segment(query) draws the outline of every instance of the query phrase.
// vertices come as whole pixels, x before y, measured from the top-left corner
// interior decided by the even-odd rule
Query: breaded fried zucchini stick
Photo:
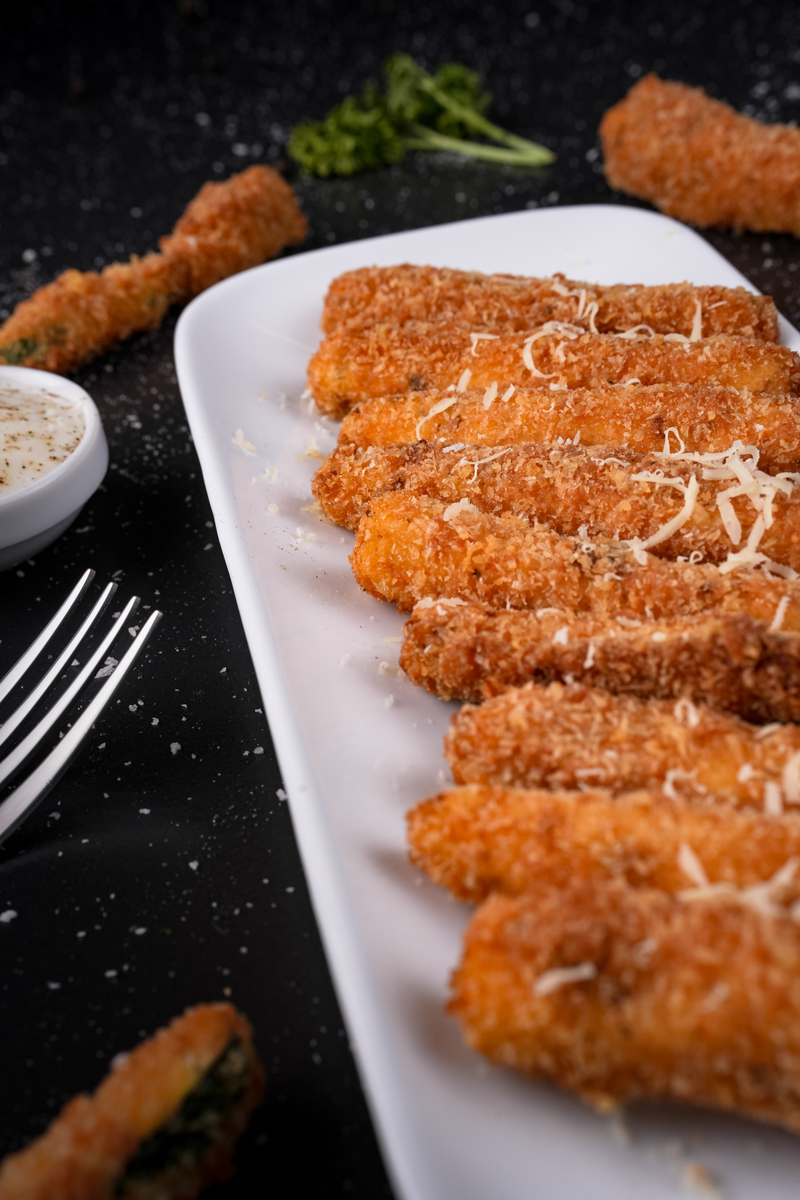
[[[797,571],[800,564],[800,475],[780,480],[759,470],[755,456],[736,450],[729,457],[692,463],[661,456],[645,456],[614,448],[553,448],[532,444],[496,449],[473,445],[450,447],[423,442],[359,450],[347,443],[331,454],[312,480],[312,490],[326,518],[354,530],[364,509],[384,492],[411,492],[451,504],[464,499],[482,511],[544,523],[561,535],[634,540],[661,558],[689,557],[720,563],[747,544],[751,530],[762,554]]]
[[[120,1056],[93,1095],[74,1097],[39,1140],[5,1159],[0,1167],[0,1200],[111,1200],[112,1196],[121,1200],[192,1200],[206,1187],[229,1178],[235,1142],[244,1131],[263,1093],[263,1071],[255,1051],[249,1023],[229,1004],[206,1004],[191,1009],[128,1054]]]
[[[735,228],[800,234],[800,129],[785,125],[761,123],[706,95],[702,90],[662,80],[652,73],[638,82],[622,101],[606,112],[600,126],[606,176],[610,186],[650,201],[665,213],[700,226],[731,226]]]
[[[338,441],[359,446],[409,443],[422,439],[432,442],[499,446],[522,443],[556,443],[559,439],[581,445],[617,445],[640,453],[663,452],[668,431],[668,446],[677,451],[682,441],[687,452],[724,452],[738,439],[758,449],[763,470],[796,470],[800,453],[800,405],[791,397],[756,394],[706,384],[580,389],[557,392],[526,388],[505,391],[493,385],[484,391],[446,392],[415,392],[365,401],[343,418]]]
[[[670,800],[656,792],[634,792],[615,798],[601,790],[556,792],[473,784],[444,791],[414,807],[406,817],[411,862],[460,899],[479,903],[494,891],[520,896],[536,882],[565,886],[576,880],[622,880],[635,887],[655,887],[674,895],[701,887],[753,888],[752,900],[794,902],[800,895],[800,815],[791,812],[779,820],[751,811],[732,811],[724,806],[701,808]]]
[[[554,609],[532,611],[499,609],[461,601],[436,600],[418,603],[406,625],[399,663],[411,681],[446,700],[457,699],[477,702],[528,682],[576,681],[616,693],[664,699],[685,698],[735,713],[753,722],[800,722],[800,636],[775,631],[745,615],[711,613],[652,622],[624,621]]]
[[[186,301],[220,280],[275,256],[283,247],[303,241],[307,227],[291,187],[276,171],[264,166],[253,166],[223,183],[207,183],[192,201],[170,235],[160,240],[160,252],[110,265],[100,273],[69,270],[19,304],[0,330],[0,361],[63,373],[74,371],[131,334],[156,327],[171,304]]]
[[[610,286],[573,281],[558,273],[548,278],[491,274],[406,264],[390,267],[367,267],[343,273],[333,281],[326,296],[321,326],[325,335],[382,323],[400,325],[416,321],[455,323],[493,332],[530,330],[551,320],[572,324],[593,332],[623,332],[638,325],[648,325],[656,333],[676,332],[688,337],[725,333],[775,342],[779,340],[777,314],[772,297],[754,295],[743,288],[699,287],[686,283],[652,286],[617,284]]]
[[[525,608],[559,607],[596,615],[654,619],[705,612],[738,612],[772,623],[782,599],[782,628],[800,632],[800,584],[748,569],[725,573],[707,564],[674,563],[604,538],[589,542],[559,536],[544,526],[532,526],[521,518],[496,516],[477,511],[465,501],[450,505],[412,494],[387,493],[375,500],[360,522],[350,561],[358,584],[373,596],[394,602],[401,611],[408,611],[422,598],[453,597],[502,607]]]
[[[692,341],[678,334],[621,336],[586,333],[561,324],[556,331],[548,324],[529,334],[478,334],[457,326],[420,323],[401,327],[383,325],[326,338],[309,362],[308,383],[318,408],[330,416],[341,417],[357,403],[374,397],[431,389],[508,387],[541,386],[556,389],[595,388],[634,381],[645,386],[659,383],[690,384],[714,383],[759,392],[800,393],[800,361],[794,352],[781,346],[723,334]]]
[[[531,683],[505,692],[478,707],[466,705],[453,717],[445,741],[445,753],[457,783],[557,789],[592,787],[619,793],[642,789],[663,790],[665,794],[780,813],[786,804],[800,804],[800,729],[793,725],[754,726],[738,717],[683,698],[671,701],[614,695],[602,689],[556,683],[546,686]]]
[[[603,1112],[638,1099],[668,1098],[722,1109],[800,1130],[800,928],[784,909],[775,915],[759,911],[736,895],[714,894],[704,900],[683,900],[654,889],[635,889],[617,882],[581,881],[562,887],[539,884],[521,897],[494,896],[481,907],[467,930],[463,960],[453,976],[450,1011],[459,1018],[468,1044],[496,1063],[556,1082]]]

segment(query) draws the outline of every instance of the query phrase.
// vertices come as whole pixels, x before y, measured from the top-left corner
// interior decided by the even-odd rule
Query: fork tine
[[[127,604],[112,628],[91,656],[73,681],[41,720],[0,763],[0,785],[10,778],[40,743],[42,739],[91,677],[94,671],[139,604],[139,598],[134,596]]]
[[[117,588],[116,583],[109,583],[87,618],[43,678],[0,728],[0,746],[4,743],[18,726],[32,710],[60,674],[63,668],[102,613]]]
[[[56,747],[31,774],[9,794],[0,806],[0,843],[2,843],[46,795],[64,772],[99,715],[109,702],[147,643],[162,614],[155,610],[126,651],[114,672],[106,681]]]
[[[84,573],[78,583],[54,616],[20,658],[0,680],[0,702],[9,693],[33,663],[47,643],[80,600],[96,573],[90,569]]]

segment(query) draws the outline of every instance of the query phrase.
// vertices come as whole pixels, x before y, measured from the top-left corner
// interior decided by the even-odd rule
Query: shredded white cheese
[[[677,857],[677,862],[680,869],[689,880],[698,887],[704,888],[709,885],[708,877],[704,868],[696,853],[687,842],[681,842]]]
[[[498,459],[511,451],[512,447],[509,445],[482,459],[476,460],[471,460],[463,456],[456,465],[469,465],[474,467],[473,475],[469,482],[471,483],[476,481],[479,466]]]
[[[681,698],[676,703],[674,707],[673,712],[675,719],[678,723],[685,723],[689,729],[693,729],[699,724],[700,718],[698,711],[694,704],[688,698]]]
[[[655,332],[653,328],[646,324],[642,323],[632,327],[616,335],[622,340],[633,340],[643,334],[645,334],[651,338],[655,336]]]
[[[598,975],[596,964],[589,962],[584,962],[571,967],[559,968],[553,968],[542,973],[536,980],[534,986],[534,994],[539,997],[547,996],[571,983],[593,980]]]
[[[470,337],[472,345],[471,350],[472,357],[476,357],[477,347],[479,341],[484,340],[497,340],[499,335],[495,335],[486,333],[471,333]]]
[[[415,440],[420,440],[420,431],[423,425],[434,416],[448,409],[457,402],[457,397],[453,396],[439,401],[433,405],[426,415],[420,419],[415,428]]]
[[[497,396],[498,388],[497,382],[493,382],[490,386],[486,388],[483,400],[483,406],[484,410],[488,410]]]
[[[697,478],[693,474],[687,484],[682,480],[657,477],[646,471],[632,476],[633,479],[646,479],[661,485],[678,487],[684,494],[684,504],[678,513],[647,539],[634,538],[623,542],[624,546],[634,552],[638,562],[644,562],[642,552],[667,540],[690,519],[695,506],[699,485]]]
[[[447,506],[442,515],[444,520],[450,522],[454,520],[458,515],[464,512],[479,512],[480,510],[467,499],[463,498],[462,499]]]
[[[690,342],[699,341],[702,337],[702,308],[700,300],[696,298],[695,303],[695,311],[689,338]]]
[[[731,501],[739,496],[747,500],[756,514],[744,548],[736,553],[731,552],[718,569],[724,574],[740,567],[760,565],[767,570],[792,580],[798,575],[790,568],[771,560],[757,548],[765,532],[774,523],[774,501],[779,494],[789,498],[800,478],[797,473],[783,472],[773,476],[757,468],[760,452],[756,446],[743,444],[738,438],[726,451],[702,453],[688,452],[677,430],[671,428],[666,432],[664,449],[659,456],[694,463],[703,467],[702,476],[704,480],[715,481],[731,480],[733,485],[717,493],[717,506],[723,526],[732,544],[737,547],[742,537],[741,523]],[[670,449],[669,434],[674,432],[682,448],[677,453]]]
[[[242,449],[246,454],[256,454],[256,446],[245,437],[241,428],[237,428],[232,439],[233,443]]]
[[[770,815],[780,816],[783,812],[783,797],[781,789],[777,783],[769,781],[764,784],[764,812]]]
[[[788,595],[781,598],[772,621],[768,628],[768,632],[773,633],[779,632],[782,626],[784,617],[789,603],[789,597]]]
[[[552,645],[567,645],[569,637],[569,630],[568,626],[561,626],[552,637]]]
[[[790,804],[800,804],[800,751],[790,756],[783,767],[782,776],[782,784],[786,802]]]
[[[456,385],[456,391],[459,393],[463,393],[467,388],[471,379],[472,374],[471,370],[468,368],[463,371]]]

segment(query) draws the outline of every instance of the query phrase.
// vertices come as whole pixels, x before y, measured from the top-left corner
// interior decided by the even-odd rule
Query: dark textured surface
[[[8,1151],[38,1133],[71,1094],[95,1086],[113,1056],[195,1001],[231,996],[251,1018],[270,1078],[267,1101],[241,1154],[238,1178],[218,1194],[233,1197],[288,1192],[300,1195],[390,1195],[316,931],[253,672],[175,383],[171,320],[157,333],[137,338],[78,377],[101,406],[113,460],[107,480],[67,535],[33,562],[0,577],[0,665],[14,659],[86,564],[119,580],[121,601],[134,591],[166,614],[139,677],[98,725],[91,743],[35,816],[0,850],[0,911],[18,915],[0,923],[0,1147]],[[445,156],[413,156],[393,169],[348,181],[293,179],[311,223],[310,247],[475,215],[562,203],[624,202],[606,188],[599,166],[596,129],[601,114],[647,69],[709,89],[712,94],[767,119],[800,119],[800,33],[796,5],[604,3],[558,2],[411,6],[400,16],[390,4],[334,4],[142,3],[39,5],[6,19],[0,53],[0,311],[68,265],[86,269],[151,248],[206,178],[221,178],[253,161],[281,162],[286,134],[296,120],[322,111],[401,48],[434,65],[453,56],[480,68],[491,90],[497,120],[556,149],[558,163],[538,173],[465,164]],[[708,239],[799,323],[798,245],[791,237],[711,233]]]

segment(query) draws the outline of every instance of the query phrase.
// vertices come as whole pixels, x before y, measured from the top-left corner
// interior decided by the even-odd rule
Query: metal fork
[[[108,665],[107,656],[114,642],[126,627],[140,601],[134,595],[115,620],[112,627],[89,656],[75,678],[58,697],[38,723],[0,761],[0,788],[13,776],[42,743],[46,735],[98,671],[108,677],[53,749],[25,780],[0,802],[0,844],[14,830],[47,794],[66,769],[99,715],[106,706],[145,647],[162,614],[155,610],[137,633],[119,661]],[[53,686],[85,642],[118,587],[114,582],[108,584],[88,615],[37,684],[0,726],[0,746],[7,742]],[[0,681],[0,704],[9,695],[77,609],[94,576],[94,571],[87,570],[54,616],[28,649]]]

